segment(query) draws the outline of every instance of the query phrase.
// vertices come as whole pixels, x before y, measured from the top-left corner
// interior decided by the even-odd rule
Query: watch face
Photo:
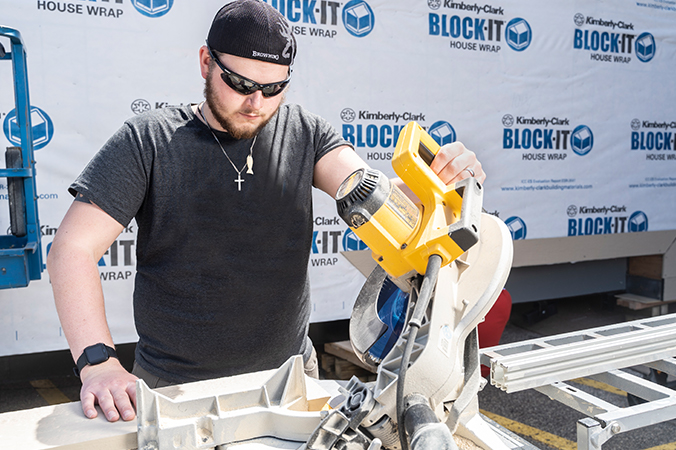
[[[85,348],[84,352],[86,356],[87,361],[90,365],[94,365],[99,364],[106,361],[109,357],[108,353],[104,345],[99,344]]]

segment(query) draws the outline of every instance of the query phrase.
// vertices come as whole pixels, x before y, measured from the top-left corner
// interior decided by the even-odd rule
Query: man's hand
[[[471,176],[475,177],[482,185],[486,177],[481,164],[477,159],[475,153],[469,150],[460,142],[456,142],[442,146],[436,155],[430,167],[446,185],[454,183]]]
[[[129,421],[135,419],[136,391],[136,384],[137,377],[126,371],[116,358],[111,358],[107,361],[94,366],[87,366],[82,369],[81,374],[82,386],[80,395],[82,408],[86,417],[94,419],[98,415],[95,404],[100,406],[108,421],[112,422],[117,421],[121,416],[124,421]]]

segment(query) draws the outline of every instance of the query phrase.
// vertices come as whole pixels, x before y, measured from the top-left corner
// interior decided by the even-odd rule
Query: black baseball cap
[[[237,56],[289,66],[293,64],[296,53],[296,41],[290,26],[282,14],[273,7],[260,0],[237,0],[223,6],[215,16],[208,34],[207,43],[212,50]]]

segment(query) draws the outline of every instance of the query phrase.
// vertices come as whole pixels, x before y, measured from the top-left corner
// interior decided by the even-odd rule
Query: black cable
[[[396,402],[397,420],[398,432],[402,450],[408,450],[408,443],[404,423],[405,403],[404,394],[405,378],[414,344],[430,300],[435,287],[442,261],[442,257],[438,255],[431,255],[428,260],[426,271],[411,318],[408,323],[409,328],[409,332],[406,345],[403,353],[397,381]],[[411,300],[414,300],[414,290],[411,296]]]
[[[415,341],[419,327],[411,326],[409,332],[407,343],[403,354],[398,377],[396,395],[397,427],[402,450],[408,450],[408,445],[404,423],[405,408],[404,389],[406,370],[409,364],[410,357]]]

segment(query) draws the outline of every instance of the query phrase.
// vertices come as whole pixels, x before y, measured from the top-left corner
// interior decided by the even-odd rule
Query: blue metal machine
[[[19,31],[11,28],[0,26],[0,37],[8,37],[11,45],[8,52],[0,41],[0,60],[12,60],[12,67],[16,114],[16,123],[11,124],[13,129],[18,129],[20,137],[20,146],[10,146],[5,151],[6,169],[0,169],[0,177],[6,178],[10,213],[10,226],[6,235],[0,235],[0,289],[26,287],[31,281],[40,279],[43,266],[38,213],[35,175],[32,128],[25,47]]]

